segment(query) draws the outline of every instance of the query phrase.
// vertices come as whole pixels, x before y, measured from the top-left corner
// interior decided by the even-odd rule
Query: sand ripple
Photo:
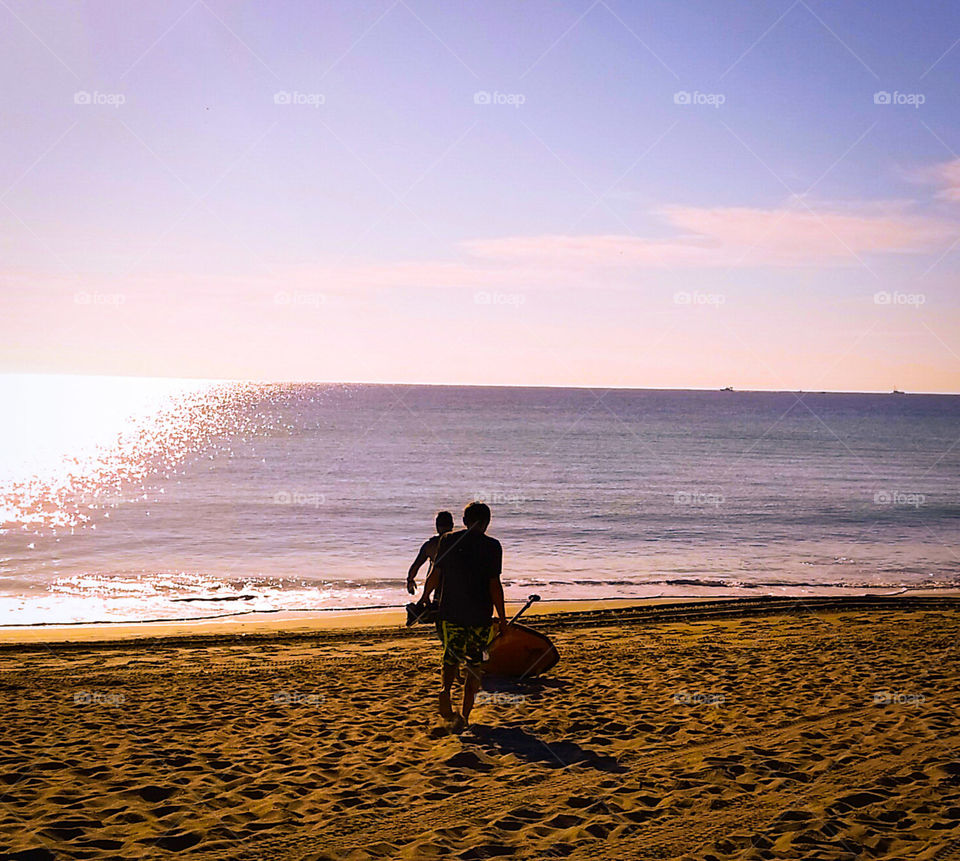
[[[947,861],[960,845],[960,682],[954,667],[960,617],[954,612],[854,612],[787,617],[556,630],[564,660],[549,677],[528,684],[491,686],[475,713],[475,731],[458,738],[432,715],[438,649],[429,632],[394,632],[190,645],[43,647],[1,652],[0,858],[385,859],[587,858],[794,859],[905,858]]]

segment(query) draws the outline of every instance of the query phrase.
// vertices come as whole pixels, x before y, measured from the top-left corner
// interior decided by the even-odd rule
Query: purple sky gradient
[[[274,379],[578,385],[960,391],[960,7],[936,2],[596,3],[254,3],[213,0],[118,3],[1,1],[0,226],[0,371]]]

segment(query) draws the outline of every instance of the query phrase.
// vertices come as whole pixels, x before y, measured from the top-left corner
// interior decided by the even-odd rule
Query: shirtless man
[[[408,571],[406,587],[409,594],[414,595],[416,591],[416,576],[423,564],[429,560],[430,564],[427,572],[428,578],[436,558],[437,550],[441,537],[453,529],[454,523],[452,514],[447,511],[441,511],[436,516],[435,523],[437,534],[428,539],[422,546],[416,558]],[[430,596],[425,592],[421,600],[424,604]]]

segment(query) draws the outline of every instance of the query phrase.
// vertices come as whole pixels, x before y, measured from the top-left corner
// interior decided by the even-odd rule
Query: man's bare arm
[[[407,581],[407,587],[409,594],[414,594],[415,588],[415,579],[419,570],[430,557],[429,553],[430,541],[426,541],[422,546],[416,558],[408,570]]]
[[[423,593],[420,599],[419,603],[426,603],[431,593],[438,588],[440,581],[440,575],[438,566],[434,565],[426,579],[424,586]]]
[[[504,594],[502,584],[499,576],[490,579],[490,595],[499,620],[500,633],[504,633],[507,624],[506,614],[505,611]]]

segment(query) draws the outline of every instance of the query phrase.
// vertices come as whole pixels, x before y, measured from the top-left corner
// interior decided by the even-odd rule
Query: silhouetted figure
[[[482,502],[472,502],[464,510],[463,521],[466,528],[443,535],[440,539],[435,560],[424,588],[424,596],[439,588],[439,625],[443,646],[443,674],[439,705],[440,714],[446,719],[453,720],[453,731],[462,731],[467,725],[481,679],[481,666],[486,648],[494,636],[493,614],[496,609],[500,633],[504,632],[507,626],[501,580],[502,562],[502,548],[499,541],[485,534],[491,518],[490,508]],[[454,713],[451,704],[451,688],[458,675],[461,663],[467,665],[461,713]]]
[[[415,594],[416,586],[416,576],[423,564],[429,560],[428,577],[434,562],[441,537],[454,529],[453,515],[447,511],[440,511],[436,516],[435,523],[437,534],[428,539],[421,547],[419,553],[409,569],[407,577],[407,590],[410,595]],[[424,599],[428,597],[425,592]]]

